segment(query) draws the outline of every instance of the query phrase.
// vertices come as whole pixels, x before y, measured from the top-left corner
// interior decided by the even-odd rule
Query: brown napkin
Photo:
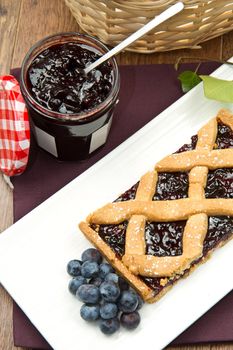
[[[121,82],[120,102],[117,107],[108,141],[105,146],[98,150],[88,160],[76,162],[63,162],[59,161],[40,149],[32,142],[29,166],[24,174],[12,179],[15,188],[14,193],[14,220],[16,221],[27,213],[88,168],[112,150],[175,101],[182,95],[174,65],[149,65],[147,66],[120,66]],[[233,291],[223,299],[174,341],[172,345],[233,341]],[[16,346],[21,346],[40,349],[50,349],[47,343],[15,303],[13,312],[14,332],[14,341]],[[203,63],[200,70],[201,74],[209,74],[219,66],[215,63]],[[194,69],[196,65],[186,65],[181,66],[180,70]],[[19,77],[19,69],[11,71],[14,76]]]

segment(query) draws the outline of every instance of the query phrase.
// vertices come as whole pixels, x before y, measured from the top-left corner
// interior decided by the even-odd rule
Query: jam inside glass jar
[[[77,33],[62,33],[43,39],[31,48],[24,59],[21,72],[21,89],[28,108],[35,137],[39,146],[61,160],[72,160],[85,159],[94,151],[106,142],[111,124],[114,108],[118,99],[120,80],[116,60],[113,58],[94,69],[88,75],[84,74],[83,69],[108,51],[107,47],[93,37]]]

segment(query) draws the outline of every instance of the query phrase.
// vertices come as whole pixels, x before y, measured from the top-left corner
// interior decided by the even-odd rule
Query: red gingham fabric
[[[6,76],[0,76],[0,169],[5,175],[10,176],[21,174],[25,169],[27,165],[30,145],[30,134],[28,114],[23,98],[21,94],[19,84],[13,76],[8,75]]]

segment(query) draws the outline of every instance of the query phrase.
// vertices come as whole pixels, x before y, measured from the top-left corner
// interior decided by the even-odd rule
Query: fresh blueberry
[[[118,284],[119,278],[119,276],[115,273],[108,273],[105,277],[105,281],[108,282],[110,282]]]
[[[118,284],[119,286],[121,291],[124,291],[129,289],[129,285],[127,281],[120,276],[119,275]]]
[[[100,309],[99,305],[95,305],[83,304],[80,310],[80,314],[82,318],[86,321],[94,321],[98,319],[100,314]]]
[[[142,298],[137,294],[138,301],[138,305],[136,310],[140,310],[144,304],[144,302]]]
[[[87,261],[91,261],[95,262],[99,264],[101,263],[103,259],[100,253],[97,249],[93,248],[89,248],[85,250],[82,254],[81,258],[83,262]]]
[[[78,260],[71,260],[67,265],[67,270],[68,274],[72,276],[73,277],[79,276],[81,272],[81,264],[83,263]]]
[[[92,261],[86,261],[82,264],[81,269],[81,273],[83,277],[87,278],[91,278],[97,276],[99,272],[99,266],[96,262]]]
[[[99,287],[102,283],[103,282],[102,278],[101,278],[97,276],[98,277],[94,277],[89,280],[89,284],[95,285],[95,286]]]
[[[87,280],[82,276],[79,276],[72,278],[69,283],[68,288],[70,292],[74,295],[76,295],[76,293],[78,289],[82,284],[86,284],[87,282]]]
[[[102,297],[105,301],[111,302],[115,302],[119,296],[120,295],[120,291],[119,286],[112,282],[103,282],[100,286],[100,293]]]
[[[111,265],[107,263],[101,263],[99,267],[100,272],[99,273],[99,274],[101,278],[105,278],[106,275],[110,273],[114,272],[114,271]]]
[[[117,305],[113,303],[103,303],[100,307],[100,314],[101,318],[105,319],[109,319],[113,318],[117,316],[118,310]]]
[[[98,302],[100,298],[100,295],[99,288],[93,285],[87,284],[82,284],[78,289],[76,295],[79,299],[85,303],[92,304],[94,304]]]
[[[122,313],[120,318],[120,322],[122,326],[130,330],[134,329],[139,325],[140,321],[140,316],[138,312],[136,311],[135,311],[131,313]]]
[[[120,323],[118,319],[116,318],[111,319],[106,320],[102,319],[100,322],[100,328],[103,333],[107,335],[110,335],[114,333],[119,329],[120,325]]]
[[[136,310],[138,305],[138,299],[136,293],[133,291],[129,290],[127,291],[123,291],[120,297],[118,302],[118,306],[119,310],[124,311],[122,312],[128,313],[132,312]]]

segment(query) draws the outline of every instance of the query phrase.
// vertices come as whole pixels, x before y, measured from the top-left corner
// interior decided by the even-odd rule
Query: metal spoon
[[[184,9],[184,4],[181,2],[179,2],[174,5],[170,7],[157,16],[141,28],[135,32],[111,50],[109,51],[94,62],[92,63],[84,69],[84,73],[87,74],[92,70],[107,60],[121,51],[139,38],[160,24],[181,11]]]

